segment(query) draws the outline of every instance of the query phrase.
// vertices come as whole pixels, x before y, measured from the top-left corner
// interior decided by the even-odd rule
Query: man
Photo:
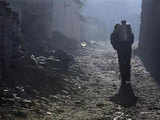
[[[130,84],[130,71],[131,67],[130,63],[131,59],[132,45],[134,41],[134,36],[132,32],[131,26],[125,22],[127,21],[122,19],[121,24],[116,24],[113,32],[111,35],[111,43],[114,49],[117,51],[118,55],[119,64],[121,79],[122,85]]]

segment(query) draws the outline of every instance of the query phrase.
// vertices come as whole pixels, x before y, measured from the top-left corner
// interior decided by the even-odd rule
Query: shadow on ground
[[[121,86],[118,93],[111,97],[110,98],[111,101],[117,104],[121,105],[125,107],[128,107],[135,106],[137,102],[137,97],[136,97],[130,84],[128,85],[121,85]]]

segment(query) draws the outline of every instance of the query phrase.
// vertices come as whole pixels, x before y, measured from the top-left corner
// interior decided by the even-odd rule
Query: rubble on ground
[[[81,49],[81,52],[79,56],[74,57],[73,64],[71,64],[66,72],[60,72],[56,73],[57,69],[52,69],[55,65],[51,63],[62,61],[63,61],[60,56],[64,56],[64,52],[61,52],[56,55],[46,56],[29,56],[26,63],[23,67],[24,67],[28,74],[20,73],[26,76],[25,80],[29,79],[28,83],[32,82],[36,78],[38,78],[38,81],[34,82],[41,88],[37,89],[31,85],[18,85],[13,89],[6,87],[1,88],[0,93],[1,97],[0,115],[0,119],[5,120],[15,119],[16,120],[57,120],[143,120],[150,120],[152,119],[159,120],[160,112],[159,97],[159,90],[158,86],[154,81],[143,65],[141,61],[137,56],[133,56],[132,61],[132,88],[135,94],[138,98],[137,104],[133,106],[129,107],[124,106],[114,102],[110,98],[113,96],[119,91],[120,85],[120,79],[118,67],[118,62],[116,52],[109,52],[105,50],[95,50],[88,48],[89,49]],[[36,76],[34,79],[30,77],[34,75]],[[68,56],[67,60],[68,59],[73,58]],[[130,96],[126,96],[126,98]]]
[[[57,50],[49,56],[37,56],[33,55],[27,56],[22,56],[13,61],[14,67],[13,67],[9,77],[11,79],[16,81],[12,87],[13,88],[10,88],[6,85],[0,87],[0,119],[7,120],[11,118],[23,118],[29,120],[28,115],[32,113],[37,113],[43,115],[51,116],[52,115],[50,110],[51,106],[50,104],[52,99],[52,101],[63,99],[58,96],[60,94],[67,96],[73,94],[78,87],[75,80],[73,80],[71,71],[68,69],[72,68],[73,62],[75,65],[73,56],[61,50]],[[74,70],[79,70],[78,66]],[[79,74],[74,71],[73,75],[74,74]],[[10,112],[10,114],[7,113]]]

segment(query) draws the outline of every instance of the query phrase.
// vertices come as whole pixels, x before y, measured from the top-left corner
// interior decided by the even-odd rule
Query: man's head
[[[123,25],[127,23],[126,20],[122,20],[121,22]]]

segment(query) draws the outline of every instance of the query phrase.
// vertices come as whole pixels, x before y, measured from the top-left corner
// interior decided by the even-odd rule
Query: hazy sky
[[[99,14],[104,15],[104,13],[109,13],[109,11],[114,13],[115,12],[119,12],[117,13],[121,12],[121,14],[118,15],[124,16],[123,15],[125,16],[125,13],[128,14],[128,13],[133,14],[133,13],[135,14],[139,14],[141,10],[141,0],[87,0],[87,2],[85,8],[83,10],[84,14],[93,16],[97,16]],[[124,11],[124,14],[122,14],[123,13]]]
[[[111,31],[114,25],[115,24],[119,22],[123,19],[126,19],[133,27],[135,32],[139,32],[140,17],[141,9],[141,0],[86,0],[86,2],[85,6],[82,10],[83,15],[95,18],[100,21],[103,22],[106,27],[108,27],[108,30]]]

